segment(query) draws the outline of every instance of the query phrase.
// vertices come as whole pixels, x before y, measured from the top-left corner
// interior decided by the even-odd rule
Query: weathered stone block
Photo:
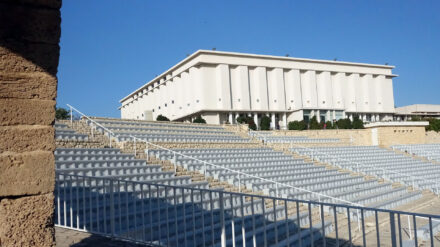
[[[0,127],[0,152],[4,152],[8,151],[13,152],[21,152],[41,150],[42,151],[55,151],[54,128],[51,126],[32,126],[20,125],[18,126],[14,126]]]
[[[52,219],[54,208],[54,197],[52,193],[41,195],[29,196],[13,199],[3,198],[0,202],[0,246],[4,247],[15,246],[54,246],[54,224]]]
[[[58,44],[61,30],[59,23],[61,22],[60,11],[55,9],[43,8],[34,5],[15,3],[9,2],[0,2],[0,24],[0,39],[7,40],[27,41],[51,44]]]
[[[16,41],[12,41],[8,42],[4,42],[0,43],[0,72],[16,73],[29,72],[47,72],[54,76],[56,76],[59,57],[59,46],[55,44],[28,43]]]
[[[53,100],[35,100],[13,99],[0,99],[0,125],[6,126],[9,125],[27,124],[32,125],[49,125],[53,122],[55,114],[55,106],[56,102]]]
[[[52,192],[54,188],[55,166],[54,156],[52,152],[46,151],[36,151],[34,152],[30,152],[19,154],[6,153],[0,154],[0,197],[6,196],[41,194]]]
[[[57,81],[56,77],[43,72],[25,73],[10,73],[0,72],[0,98],[11,98],[32,99],[36,99],[55,100],[57,93],[56,94],[57,87]]]

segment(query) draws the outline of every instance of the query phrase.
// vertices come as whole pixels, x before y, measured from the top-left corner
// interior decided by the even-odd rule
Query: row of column
[[[265,115],[271,118],[271,122],[270,125],[271,129],[275,129],[276,127],[276,113],[265,113]],[[260,120],[258,116],[258,113],[246,113],[247,116],[252,117],[256,125],[257,129],[259,129],[260,125]],[[287,115],[286,113],[282,113],[281,118],[281,123],[280,128],[282,129],[286,129],[287,127]],[[240,116],[240,113],[229,113],[229,118],[228,120],[230,124],[236,123],[236,119]]]

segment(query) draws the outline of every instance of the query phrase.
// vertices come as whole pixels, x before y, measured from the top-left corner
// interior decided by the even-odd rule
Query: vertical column
[[[276,127],[275,122],[275,113],[271,113],[271,124],[270,122],[271,129],[275,129],[275,125]]]
[[[233,124],[233,113],[229,113],[229,120],[228,120],[230,124]]]
[[[254,113],[254,121],[256,125],[257,131],[259,128],[259,124],[258,113]]]
[[[287,114],[284,112],[282,115],[283,128],[286,129],[287,129]]]
[[[59,58],[60,14],[61,1],[50,0],[36,1],[18,0],[14,1],[0,1],[0,116],[0,246],[54,246],[54,225],[53,221],[55,176],[54,157],[55,144],[53,123],[54,121],[57,90],[57,80],[56,76]]]

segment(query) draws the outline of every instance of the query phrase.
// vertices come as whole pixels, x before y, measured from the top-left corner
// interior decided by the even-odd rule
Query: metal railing
[[[178,186],[121,180],[109,178],[72,175],[56,172],[55,198],[56,206],[55,220],[57,226],[99,234],[145,244],[161,246],[233,246],[237,245],[256,246],[278,245],[313,246],[339,245],[344,243],[368,246],[400,246],[413,235],[415,247],[423,239],[430,242],[432,247],[439,242],[434,238],[439,226],[434,224],[435,220],[440,220],[440,216],[339,204],[290,199],[205,189],[192,186]],[[362,235],[354,234],[353,220],[360,222]],[[413,229],[406,223],[406,218],[413,222]],[[416,226],[426,225],[423,231]]]
[[[208,166],[221,169],[225,171],[231,172],[237,174],[239,187],[239,192],[241,192],[242,186],[241,179],[245,177],[257,179],[263,182],[268,182],[274,184],[275,188],[275,192],[276,196],[279,196],[278,189],[280,186],[287,187],[296,191],[299,191],[315,195],[320,202],[322,198],[327,198],[334,202],[345,203],[357,206],[363,206],[360,204],[358,204],[345,200],[320,193],[305,189],[287,184],[278,182],[274,180],[268,179],[253,175],[238,171],[225,167],[221,166],[202,160],[181,153],[150,142],[136,137],[132,135],[128,135],[133,139],[135,156],[137,152],[136,145],[137,142],[146,144],[146,148],[147,160],[149,159],[149,150],[150,146],[160,150],[164,150],[173,154],[174,156],[173,160],[174,170],[177,171],[177,167],[176,163],[177,159],[177,156],[186,158],[191,159],[204,164],[203,174],[206,175],[207,167]],[[75,111],[90,121],[92,125],[98,126],[102,129],[108,133],[110,141],[110,146],[111,148],[112,137],[116,137],[115,133],[110,130],[101,124],[92,119],[81,112],[71,105],[67,104],[70,108],[71,112]]]

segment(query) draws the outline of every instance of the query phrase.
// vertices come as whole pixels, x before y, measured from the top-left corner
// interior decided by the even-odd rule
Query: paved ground
[[[63,228],[55,227],[56,237],[56,247],[84,247],[88,246],[99,247],[138,247],[145,246],[117,240],[97,235],[92,234]]]

